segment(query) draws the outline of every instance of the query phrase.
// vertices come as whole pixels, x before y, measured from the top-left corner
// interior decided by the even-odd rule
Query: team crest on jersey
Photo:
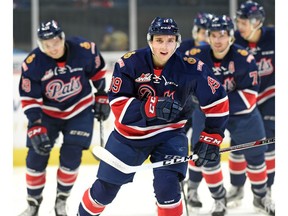
[[[53,80],[46,85],[46,94],[45,92],[46,97],[52,100],[59,101],[57,102],[62,102],[81,92],[82,88],[83,88],[80,81],[80,77],[72,77],[69,82],[65,83],[64,84],[63,80],[57,79]]]
[[[228,77],[226,78],[225,78],[222,85],[224,88],[226,92],[230,92],[235,90],[236,86],[236,81],[235,83],[234,77]]]
[[[195,58],[189,57],[184,57],[183,60],[190,64],[195,64],[197,62]]]
[[[272,63],[272,59],[268,58],[261,58],[259,62],[257,62],[257,63],[259,74],[261,77],[264,76],[270,75],[274,71],[274,67]]]
[[[137,52],[133,51],[131,52],[129,52],[124,55],[123,58],[126,59],[130,58],[130,57]]]
[[[239,49],[237,50],[238,52],[239,53],[243,56],[247,56],[248,55],[248,51],[243,49]]]
[[[145,73],[147,74],[142,73],[141,76],[135,79],[135,82],[139,83],[150,82],[151,80],[151,78],[152,74],[150,73]]]
[[[91,47],[90,43],[88,42],[84,42],[80,43],[80,46],[86,49],[90,49]]]
[[[29,56],[28,56],[26,60],[26,63],[29,64],[33,61],[36,56],[37,55],[33,54]]]
[[[173,99],[174,99],[174,97],[175,91],[171,92],[170,90],[164,92],[164,97],[169,97]]]
[[[150,85],[145,84],[141,85],[138,89],[139,100],[140,99],[146,99],[150,96],[154,96],[156,95],[155,91]]]
[[[201,50],[197,48],[192,48],[189,52],[190,55],[196,55],[196,54],[201,52]]]

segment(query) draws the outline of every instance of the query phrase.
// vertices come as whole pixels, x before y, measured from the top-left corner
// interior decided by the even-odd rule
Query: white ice
[[[106,207],[105,211],[100,216],[157,216],[156,211],[155,200],[152,185],[153,174],[151,170],[137,172],[133,182],[123,186],[112,203]],[[94,182],[98,166],[97,164],[93,165],[81,165],[78,178],[73,188],[70,196],[67,202],[69,216],[76,216],[77,209],[83,193]],[[54,207],[56,188],[56,166],[49,166],[47,169],[46,185],[43,194],[43,201],[40,208],[39,216],[54,216]],[[15,206],[13,215],[18,215],[27,207],[26,198],[25,167],[20,167],[13,170],[13,183],[14,203],[18,203]],[[252,194],[248,178],[245,185],[245,195],[241,205],[235,208],[228,208],[226,216],[241,216],[245,215],[249,216],[258,215],[263,215],[254,211]],[[211,215],[211,211],[213,204],[213,200],[210,194],[205,181],[203,180],[200,185],[199,190],[199,195],[203,205],[203,206],[197,214],[189,212],[189,216],[200,215]],[[223,162],[222,166],[224,178],[224,184],[227,190],[230,188],[229,179],[228,166],[227,162]],[[184,211],[184,215],[187,216],[184,203],[183,201]]]

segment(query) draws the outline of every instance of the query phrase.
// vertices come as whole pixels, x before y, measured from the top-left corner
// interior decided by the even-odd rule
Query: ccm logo
[[[41,133],[41,129],[43,128],[40,127],[38,128],[34,128],[36,129],[29,130],[28,135],[29,139],[30,138],[36,135]]]
[[[97,104],[98,103],[107,104],[109,103],[108,98],[100,98],[100,97],[96,99]]]
[[[212,137],[200,135],[200,141],[208,144],[215,145],[219,146],[220,145],[222,141]]]

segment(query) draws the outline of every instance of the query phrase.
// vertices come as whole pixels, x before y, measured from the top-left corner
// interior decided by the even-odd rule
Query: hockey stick
[[[103,147],[104,147],[104,134],[103,125],[103,121],[101,118],[99,121],[100,139],[100,146]],[[97,157],[94,153],[94,151],[93,153],[95,146],[92,150],[92,155],[93,155],[95,159],[100,161],[100,158]]]
[[[102,117],[99,122],[100,130],[100,146],[103,147],[104,147],[104,133],[103,126],[103,122]]]
[[[192,155],[181,157],[175,158],[168,160],[161,161],[153,163],[139,165],[137,166],[131,166],[124,163],[104,148],[99,146],[95,146],[92,151],[95,156],[101,160],[105,162],[116,169],[126,174],[133,173],[137,172],[138,171],[156,168],[180,163],[185,162],[192,160],[195,160],[199,157],[196,155]],[[220,149],[220,153],[237,151],[240,150],[247,149],[264,145],[275,143],[275,137],[273,138],[266,139],[264,140],[256,141],[238,145]]]
[[[183,195],[185,207],[186,212],[186,216],[189,216],[189,212],[188,207],[187,197],[184,189],[184,181],[181,181],[180,183],[180,187]]]

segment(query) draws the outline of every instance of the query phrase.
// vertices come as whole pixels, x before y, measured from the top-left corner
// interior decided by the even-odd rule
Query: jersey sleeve
[[[135,98],[136,93],[133,91],[135,91],[133,75],[133,69],[126,63],[124,63],[123,59],[119,59],[115,65],[110,87],[108,92],[111,109],[115,117],[115,124],[117,128],[120,128],[132,126],[139,126],[143,127],[147,126],[146,124],[146,120],[142,117],[141,113],[140,108],[142,101],[139,99]]]
[[[43,105],[43,100],[41,92],[41,80],[37,73],[36,73],[34,61],[36,59],[33,59],[33,54],[26,58],[22,64],[21,71],[21,75],[19,85],[19,91],[21,102],[22,108],[25,114],[30,122],[33,122],[39,119],[41,119],[42,115],[42,110],[41,106]]]
[[[90,78],[90,79],[92,82],[94,87],[99,91],[104,91],[106,87],[106,81],[105,77],[106,73],[105,61],[99,50],[94,42],[84,42],[88,45],[84,47],[88,49],[89,49],[89,53],[91,61],[90,61],[88,65],[90,65],[86,68],[86,72]]]
[[[210,70],[206,64],[199,60],[197,64],[197,69],[199,74],[197,80],[195,91],[195,95],[199,102],[200,107],[206,117],[205,124],[205,128],[214,129],[220,129],[224,132],[225,131],[229,116],[229,102],[228,97],[225,90],[219,81],[215,77],[211,70]]]
[[[260,80],[256,63],[254,58],[252,54],[249,54],[244,60],[241,64],[241,70],[235,72],[235,81],[236,89],[232,91],[228,91],[229,100],[231,105],[230,110],[231,114],[243,114],[251,112],[256,107],[257,99],[259,88]]]

